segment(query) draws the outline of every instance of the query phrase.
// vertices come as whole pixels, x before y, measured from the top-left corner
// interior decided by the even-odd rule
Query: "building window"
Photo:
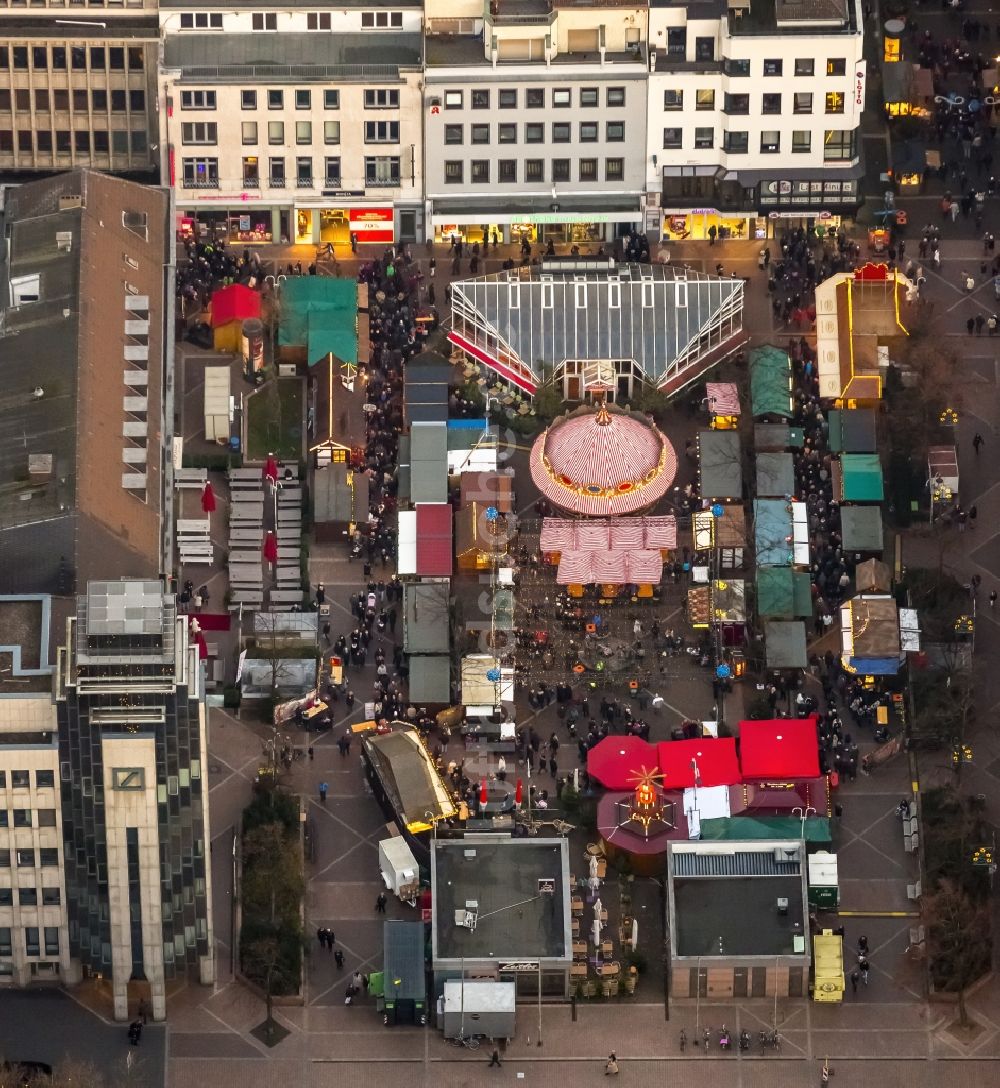
[[[242,159],[242,174],[244,187],[249,188],[259,188],[260,183],[259,168],[259,162],[257,156],[249,156]]]
[[[58,906],[61,902],[61,889],[57,886],[55,887],[42,887],[42,906]]]
[[[581,122],[579,128],[579,136],[580,142],[597,142],[599,137],[599,127],[597,122]]]
[[[489,183],[490,179],[490,160],[472,160],[470,163],[470,179],[473,184],[478,184]]]
[[[328,11],[318,13],[308,13],[307,18],[307,29],[329,31],[331,28],[331,15]]]
[[[777,58],[763,60],[763,75],[767,77],[779,77],[782,75],[783,63],[781,59]]]
[[[612,87],[607,89],[606,100],[607,107],[624,107],[626,103],[625,87]]]
[[[252,16],[252,29],[255,31],[277,31],[277,13],[254,13]]]
[[[813,77],[815,68],[815,61],[811,58],[800,58],[795,60],[794,65],[794,75],[798,77]]]
[[[826,71],[826,75],[830,77],[846,76],[846,58],[834,58],[827,60]]]
[[[571,106],[571,91],[568,89],[554,89],[552,93],[552,104],[554,108],[566,108]]]
[[[269,186],[276,188],[283,188],[286,180],[285,169],[285,161],[283,157],[274,157],[269,159]]]
[[[513,144],[517,142],[517,125],[512,123],[503,123],[498,125],[498,142],[501,144]]]
[[[490,90],[472,90],[470,94],[470,105],[472,109],[490,109]]]
[[[311,109],[311,91],[308,89],[296,89],[294,93],[296,110],[306,110]]]
[[[668,127],[663,129],[663,149],[680,149],[682,145],[682,129],[679,127]]]
[[[222,13],[199,13],[185,13],[180,15],[180,23],[181,29],[223,29],[223,18]]]
[[[490,126],[487,124],[473,124],[470,128],[470,142],[473,144],[490,144]]]
[[[35,868],[35,850],[28,848],[16,849],[16,862],[18,868]]]
[[[793,130],[792,135],[792,153],[809,153],[811,150],[811,130]]]
[[[366,186],[398,186],[400,179],[400,158],[396,156],[365,156],[365,172]]]
[[[673,27],[667,29],[667,55],[673,58],[683,60],[686,56],[686,27]]]
[[[810,91],[805,93],[795,93],[793,100],[793,112],[796,114],[812,114],[813,95]]]
[[[571,124],[568,122],[561,122],[552,124],[552,143],[567,143],[571,142]]]
[[[13,826],[16,828],[28,828],[32,827],[32,815],[30,809],[13,809]]]
[[[95,89],[91,91],[91,103],[92,107],[95,112],[106,112],[108,107],[108,98],[107,91],[102,89]]]
[[[624,179],[624,158],[616,158],[605,158],[605,181],[619,181]]]
[[[581,158],[578,163],[579,179],[581,182],[586,181],[596,181],[598,178],[598,160],[595,158]]]
[[[565,158],[553,159],[551,164],[552,168],[552,182],[567,182],[571,180],[571,171],[570,160]]]
[[[402,12],[389,12],[380,11],[376,12],[362,12],[362,28],[399,28],[403,26]]]
[[[761,153],[778,153],[780,149],[780,133],[775,130],[765,130],[761,132],[760,149]]]
[[[724,70],[725,74],[731,77],[749,77],[750,73],[750,59],[727,59],[724,63]]]
[[[855,130],[826,130],[824,137],[824,161],[844,161],[851,160],[857,157],[857,153],[855,145]]]
[[[534,144],[544,143],[545,135],[545,126],[541,123],[527,123],[525,126],[525,143]]]
[[[41,808],[36,811],[37,825],[40,827],[56,827],[56,810],[53,808]]]
[[[24,931],[26,956],[37,957],[40,955],[39,937],[39,927],[25,927]]]
[[[517,180],[517,161],[512,159],[502,159],[498,161],[498,181],[502,183],[515,183]]]
[[[38,897],[36,888],[22,888],[18,888],[18,904],[23,907],[26,906],[33,907],[38,905]]]
[[[724,135],[724,143],[723,148],[727,153],[740,154],[748,152],[748,137],[749,135],[747,131],[727,131]]]
[[[696,110],[703,111],[714,111],[715,107],[715,93],[714,89],[703,89],[696,91]]]
[[[186,122],[181,124],[181,144],[206,144],[213,145],[217,143],[217,122]]]
[[[606,142],[624,142],[625,138],[625,122],[610,121],[606,123]]]
[[[444,103],[446,109],[459,109],[463,108],[463,91],[446,91],[444,95]],[[366,100],[368,93],[366,91]]]
[[[329,187],[339,187],[341,183],[341,161],[340,157],[325,157],[325,184]]]
[[[663,109],[669,111],[683,110],[683,90],[677,89],[666,89],[664,93]],[[714,100],[714,92],[712,92]]]
[[[364,95],[364,105],[366,109],[399,109],[399,91],[391,89],[367,89]]]
[[[246,110],[253,110],[257,108],[257,94],[256,90],[249,90],[245,89],[241,91],[241,109]]]
[[[399,121],[370,121],[365,123],[365,143],[399,143]]]
[[[340,93],[339,89],[324,89],[324,109],[332,110],[336,110],[340,108]]]
[[[30,774],[28,770],[11,770],[11,787],[14,789],[26,789],[30,788]]]
[[[845,97],[843,93],[837,92],[827,92],[825,96],[825,112],[827,115],[834,114],[843,114],[845,109]]]
[[[8,907],[13,906],[13,889],[9,887],[0,887],[0,907]]]
[[[714,129],[710,127],[699,127],[695,129],[694,145],[696,149],[712,149],[714,146]]]
[[[284,143],[284,121],[272,121],[268,123],[268,143],[272,145],[279,145]]]
[[[212,110],[216,109],[216,91],[200,90],[198,91],[181,91],[181,109],[187,109]]]
[[[51,867],[58,866],[59,862],[59,852],[58,848],[46,848],[44,847],[39,850],[39,862],[42,867]]]
[[[340,144],[340,121],[324,121],[324,144]]]
[[[712,62],[715,58],[715,42],[714,38],[706,36],[697,36],[695,42],[695,60],[699,62]]]
[[[251,121],[249,122],[242,122],[241,127],[242,141],[243,145],[255,145],[258,141],[258,131],[257,122]]]
[[[0,927],[0,955],[8,957],[12,955],[12,948],[11,927]]]
[[[504,109],[516,109],[518,106],[518,93],[516,89],[503,89],[498,92],[498,98],[499,108]]]
[[[313,183],[312,168],[312,157],[296,157],[296,186],[300,188],[307,188],[311,187]],[[172,796],[177,794],[177,790],[173,776],[168,776],[168,794]]]
[[[461,160],[446,160],[444,166],[444,176],[446,184],[462,184],[464,173],[463,169],[464,165]]]
[[[749,106],[750,98],[749,94],[733,94],[725,93],[723,113],[734,115],[745,115],[749,114]]]
[[[544,108],[545,104],[545,94],[544,89],[538,88],[531,88],[525,90],[525,102],[526,108]]]
[[[267,94],[268,110],[278,110],[284,108],[283,93],[282,89],[268,89]]]
[[[186,158],[182,160],[184,186],[188,188],[219,188],[218,158]]]
[[[771,93],[767,93],[762,96],[762,113],[766,115],[781,114],[781,104],[782,98],[781,94]]]
[[[544,182],[544,160],[540,159],[526,159],[524,165],[524,174],[526,182]]]
[[[581,88],[580,93],[580,106],[583,108],[599,107],[599,92],[598,88]]]
[[[450,124],[444,126],[445,145],[460,145],[464,143],[463,136],[464,126],[460,124]]]
[[[36,772],[36,788],[52,788],[55,786],[54,771],[50,770],[40,770]],[[0,772],[0,789],[5,786],[4,776]]]
[[[44,947],[46,955],[58,957],[59,953],[59,931],[58,927],[44,927]]]

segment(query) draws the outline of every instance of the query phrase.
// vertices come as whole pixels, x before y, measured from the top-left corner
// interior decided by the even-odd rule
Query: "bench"
[[[197,534],[208,536],[210,532],[210,518],[207,517],[199,519],[178,519],[176,526],[177,536],[193,534]]]
[[[210,554],[189,554],[181,552],[179,556],[179,561],[182,566],[208,566],[210,567],[214,565],[214,556]]]
[[[194,489],[203,490],[208,479],[208,473],[206,468],[180,468],[174,470],[174,484],[176,489]]]
[[[272,589],[269,594],[269,599],[270,603],[296,604],[303,602],[304,593],[300,590],[278,589]]]
[[[920,899],[922,894],[922,888],[921,883],[919,880],[913,883],[907,884],[907,898],[911,901],[916,901]]]
[[[258,550],[239,550],[235,549],[230,551],[229,556],[229,560],[230,564],[250,563],[250,564],[262,562],[262,553]]]
[[[242,527],[235,527],[230,529],[229,537],[230,541],[259,541],[260,537],[253,529]]]
[[[301,553],[301,548],[291,546],[283,547],[279,542],[278,553],[277,551],[279,566],[284,562],[293,562],[298,563]]]
[[[919,846],[919,833],[918,818],[915,816],[902,820],[903,832],[904,850],[908,853],[915,853]]]
[[[246,605],[253,607],[261,607],[263,603],[263,595],[262,590],[246,589],[236,589],[231,592],[231,599],[233,603]]]

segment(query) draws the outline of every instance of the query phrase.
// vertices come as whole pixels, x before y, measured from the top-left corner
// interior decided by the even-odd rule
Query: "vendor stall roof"
[[[897,604],[892,596],[860,595],[842,604],[840,610],[842,658],[844,664],[852,671],[876,675],[895,675],[899,670],[901,662],[901,650]]]
[[[816,779],[819,775],[817,720],[811,717],[806,719],[782,719],[744,720],[739,723],[739,752],[744,781],[786,782],[797,779]]]
[[[858,564],[855,573],[856,592],[860,594],[865,592],[886,593],[891,589],[891,575],[888,565],[873,558]]]
[[[759,499],[754,501],[754,528],[756,561],[759,566],[791,566],[794,560],[793,537],[793,522],[791,504],[781,499]]]
[[[609,789],[633,789],[638,785],[644,774],[656,773],[658,768],[658,753],[656,747],[634,735],[604,737],[587,753],[587,773]]]
[[[686,789],[696,785],[708,787],[732,785],[742,780],[735,739],[731,737],[721,738],[702,737],[698,739],[660,742],[656,747],[658,766],[662,775],[661,786],[668,791]],[[696,783],[693,762],[697,764],[698,778]]]
[[[797,817],[755,817],[735,816],[727,819],[706,819],[701,821],[701,839],[709,841],[751,841],[784,840],[804,837],[807,843],[828,844],[832,841],[829,818],[814,816],[804,821]]]
[[[764,622],[766,661],[767,667],[779,669],[804,668],[808,665],[806,646],[806,635],[805,626],[802,621],[783,621],[769,620]]]
[[[833,465],[834,498],[842,502],[881,502],[884,498],[884,492],[882,470],[878,455],[874,453],[845,453]]]
[[[487,504],[479,502],[473,502],[457,511],[455,515],[455,551],[459,560],[480,556],[499,557],[504,555],[516,531],[514,515],[498,514],[494,519],[487,516]]]
[[[403,730],[381,735],[368,733],[363,740],[365,750],[403,825],[418,824],[424,821],[427,813],[432,813],[435,820],[454,816],[455,808],[429,754],[414,730]]]
[[[842,544],[846,552],[883,553],[884,543],[881,510],[877,505],[855,506],[843,504],[840,508]]]
[[[795,494],[795,477],[792,453],[782,452],[758,452],[756,463],[756,494],[762,498],[789,497]]]
[[[699,432],[698,441],[699,447],[700,493],[703,499],[739,499],[742,494],[743,477],[742,473],[740,440],[738,431],[705,430]]]
[[[875,412],[870,409],[841,410],[833,409],[828,413],[830,447],[834,452],[865,453],[873,453],[877,449]]]
[[[754,428],[754,444],[757,451],[772,450],[801,449],[804,444],[804,434],[801,428],[790,427],[785,423],[757,423]]]
[[[774,416],[790,419],[792,414],[791,364],[787,353],[773,346],[764,346],[751,350],[749,358],[751,385],[751,404],[753,417]]]
[[[449,503],[417,503],[416,508],[416,572],[420,577],[437,576],[451,576],[453,569],[453,510]]]
[[[714,416],[737,416],[741,414],[741,409],[738,388],[736,383],[724,382],[707,382],[706,387],[706,397],[710,414]]]
[[[450,651],[450,620],[449,616],[450,586],[447,581],[439,582],[407,582],[404,586],[403,609],[403,648],[405,653],[446,654]]]
[[[460,480],[460,505],[465,506],[474,501],[495,507],[500,513],[511,513],[514,509],[514,479],[512,474],[507,471],[496,472],[480,471],[462,472]]]
[[[501,704],[512,703],[514,699],[513,676],[513,668],[502,668],[497,658],[488,654],[471,654],[461,658],[461,701],[466,707],[483,706],[492,708]],[[496,668],[500,670],[500,677],[497,681],[489,678]]]
[[[443,503],[447,501],[447,428],[445,422],[423,422],[412,424],[409,447],[410,473],[410,502],[415,503]]]
[[[211,321],[213,328],[236,321],[242,321],[249,318],[259,318],[261,311],[260,293],[242,284],[234,283],[221,288],[211,295]]]
[[[437,655],[412,654],[409,658],[409,701],[420,704],[446,704],[451,702],[450,671],[450,659],[447,654]]]
[[[741,549],[747,546],[747,533],[745,512],[741,504],[724,504],[722,516],[717,518],[710,510],[694,512],[692,519],[692,531],[695,550],[700,551],[712,549]]]
[[[759,616],[764,619],[771,618],[789,619],[808,618],[813,614],[813,608],[810,579],[808,573],[795,571],[787,567],[758,567],[756,574],[757,608]]]

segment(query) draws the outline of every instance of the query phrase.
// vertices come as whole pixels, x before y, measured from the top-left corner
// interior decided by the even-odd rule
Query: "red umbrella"
[[[587,755],[587,772],[607,788],[621,790],[634,788],[643,772],[658,769],[657,748],[636,736],[610,736],[600,741]]]
[[[278,478],[278,463],[273,453],[269,453],[263,470],[263,479],[270,480],[272,484],[276,483]]]
[[[487,782],[484,777],[481,781],[479,800],[481,806],[486,806],[488,798],[487,787]]]
[[[273,531],[268,531],[263,544],[263,554],[266,561],[272,565],[276,564],[278,557],[278,548],[276,536]]]
[[[520,778],[516,780],[515,800],[516,804],[520,807],[523,797],[523,784]]]
[[[216,497],[211,482],[207,480],[201,498],[201,505],[203,512],[210,514],[216,510]]]

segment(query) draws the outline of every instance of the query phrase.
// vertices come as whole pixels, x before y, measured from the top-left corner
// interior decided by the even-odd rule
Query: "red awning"
[[[658,760],[664,789],[675,790],[690,788],[696,784],[692,759],[696,762],[699,774],[697,785],[705,788],[740,783],[742,779],[734,738],[706,738],[662,742],[657,745]]]
[[[632,736],[609,736],[600,741],[587,755],[587,773],[610,789],[635,789],[644,773],[657,773],[656,747],[638,737]]]
[[[453,511],[451,505],[446,503],[417,503],[416,508],[416,572],[418,576],[451,576],[453,572]]]
[[[739,723],[740,759],[744,781],[783,782],[800,779],[814,779],[819,776],[818,739],[815,717],[805,719],[748,720]]]
[[[259,318],[261,313],[261,303],[259,293],[241,284],[231,284],[216,291],[211,298],[211,322],[213,327],[218,327],[237,320],[241,321],[250,318]]]

